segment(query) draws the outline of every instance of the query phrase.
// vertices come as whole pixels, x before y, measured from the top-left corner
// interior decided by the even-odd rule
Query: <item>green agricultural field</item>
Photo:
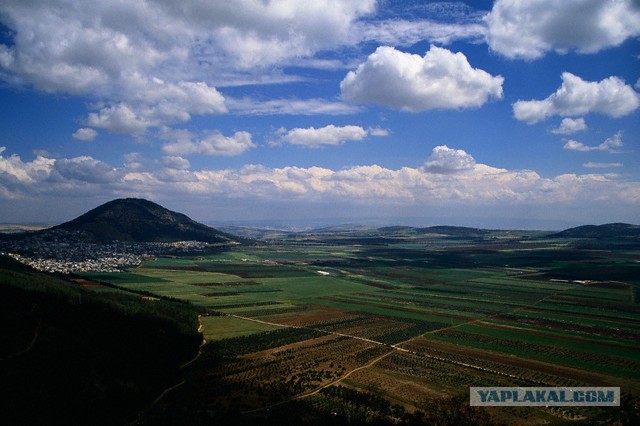
[[[278,329],[278,327],[245,320],[229,316],[209,316],[200,318],[204,331],[203,336],[207,342],[222,340],[235,337],[244,336],[267,331]]]
[[[362,238],[329,235],[296,236],[287,242],[283,233],[276,244],[241,246],[221,253],[147,261],[142,266],[120,274],[90,274],[86,277],[125,288],[189,301],[202,310],[203,335],[209,343],[202,348],[203,355],[189,367],[186,383],[156,409],[184,413],[188,409],[223,419],[231,412],[257,421],[281,413],[342,413],[350,419],[379,418],[399,423],[415,421],[417,413],[429,411],[433,404],[454,404],[469,416],[484,415],[499,423],[526,418],[529,424],[628,418],[640,414],[640,306],[634,298],[640,254],[626,250],[584,250],[570,246],[572,240],[519,241],[519,236],[455,239],[403,234],[401,244],[371,237],[365,245]],[[563,410],[528,408],[464,411],[469,386],[621,386],[624,406],[618,409],[568,407]],[[606,279],[608,268],[612,268],[612,279]]]

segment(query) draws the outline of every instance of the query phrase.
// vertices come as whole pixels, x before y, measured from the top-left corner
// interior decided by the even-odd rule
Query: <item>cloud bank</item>
[[[355,166],[338,170],[316,167],[294,167],[272,168],[259,165],[248,165],[233,169],[204,169],[190,172],[188,161],[181,157],[168,155],[160,169],[116,167],[87,156],[64,159],[55,159],[39,156],[31,161],[24,161],[16,155],[5,156],[0,149],[0,192],[4,198],[20,199],[35,197],[43,198],[95,196],[97,190],[104,197],[152,194],[157,199],[173,199],[185,196],[218,200],[293,200],[328,203],[412,206],[442,206],[463,202],[468,206],[479,205],[530,205],[569,204],[602,200],[628,205],[640,203],[640,182],[628,181],[618,176],[598,174],[567,174],[546,178],[531,170],[509,170],[478,163],[466,151],[440,146],[435,148],[423,167],[390,169],[375,165]]]

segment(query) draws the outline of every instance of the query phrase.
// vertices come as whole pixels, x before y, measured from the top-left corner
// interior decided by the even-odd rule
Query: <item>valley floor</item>
[[[204,312],[202,319],[206,343],[202,355],[186,369],[185,384],[166,395],[145,417],[151,423],[170,423],[182,417],[195,423],[215,419],[237,424],[276,420],[292,416],[303,423],[342,422],[355,424],[372,422],[449,424],[457,418],[471,424],[539,424],[551,422],[628,423],[640,415],[640,306],[637,299],[640,282],[640,252],[637,247],[584,248],[565,242],[531,242],[524,239],[468,241],[414,240],[357,244],[347,238],[340,241],[287,240],[188,257],[158,258],[126,273],[87,273],[87,279],[109,282],[128,289],[187,300]],[[469,386],[612,386],[622,388],[622,407],[469,407]]]

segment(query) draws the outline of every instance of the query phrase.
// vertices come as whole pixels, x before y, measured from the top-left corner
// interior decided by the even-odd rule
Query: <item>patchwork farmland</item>
[[[640,285],[640,252],[637,247],[613,244],[607,247],[581,248],[579,241],[532,239],[520,234],[483,235],[477,238],[450,238],[404,235],[401,231],[370,238],[339,232],[322,235],[278,235],[276,239],[217,253],[190,257],[158,258],[126,273],[88,273],[85,277],[125,288],[186,300],[201,309],[205,340],[200,356],[187,369],[185,382],[162,398],[147,414],[152,421],[172,414],[194,419],[278,420],[279,416],[310,421],[334,416],[353,422],[389,421],[399,423],[442,421],[455,414],[475,424],[510,423],[539,423],[573,421],[624,423],[638,415],[640,400],[640,307],[637,290]],[[622,393],[622,407],[523,407],[477,408],[468,406],[469,386],[517,386],[620,386]]]

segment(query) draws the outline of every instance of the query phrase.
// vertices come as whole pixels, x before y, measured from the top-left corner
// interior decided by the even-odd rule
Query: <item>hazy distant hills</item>
[[[387,238],[429,237],[453,239],[488,239],[504,236],[515,237],[514,231],[491,230],[460,226],[434,226],[424,227],[402,226],[389,226],[379,227],[351,224],[332,226],[305,231],[284,230],[230,226],[223,227],[225,232],[194,221],[185,215],[167,209],[151,201],[135,198],[127,198],[110,201],[70,221],[54,227],[33,233],[16,234],[12,237],[6,234],[1,239],[20,239],[28,235],[55,236],[58,230],[75,233],[74,239],[89,242],[101,243],[113,241],[136,242],[162,242],[195,241],[218,244],[280,239],[287,235],[313,236],[318,238],[338,235],[367,238]],[[567,229],[560,232],[538,231],[521,231],[530,238],[563,238],[605,240],[640,241],[640,225],[621,223],[612,223],[601,225],[588,225]]]
[[[155,203],[144,199],[129,198],[110,201],[84,214],[73,220],[51,228],[51,230],[80,231],[86,240],[93,242],[108,242],[114,240],[132,242],[170,242],[195,240],[210,243],[224,243],[238,241],[238,238],[194,221],[183,214],[171,211]]]
[[[550,237],[567,238],[582,238],[605,239],[614,238],[621,239],[640,239],[640,226],[623,223],[610,223],[612,224],[596,225],[586,225],[568,229],[552,235]]]
[[[437,235],[453,237],[480,237],[488,234],[492,231],[482,229],[459,226],[433,226],[422,228],[394,226],[379,228],[379,231],[383,233],[389,233],[408,232],[420,235]]]
[[[402,226],[388,226],[380,227],[349,224],[326,227],[304,231],[284,230],[246,227],[226,226],[221,228],[228,232],[245,237],[263,240],[276,240],[284,237],[293,238],[297,235],[301,238],[312,236],[317,239],[325,239],[337,236],[370,239],[376,237],[384,238],[386,240],[396,238],[429,238],[489,240],[504,237],[512,238],[525,237],[529,239],[565,238],[578,239],[607,240],[634,241],[640,240],[640,225],[635,225],[620,223],[601,225],[589,225],[572,228],[559,232],[547,231],[494,230],[459,226],[436,226],[424,227]]]

